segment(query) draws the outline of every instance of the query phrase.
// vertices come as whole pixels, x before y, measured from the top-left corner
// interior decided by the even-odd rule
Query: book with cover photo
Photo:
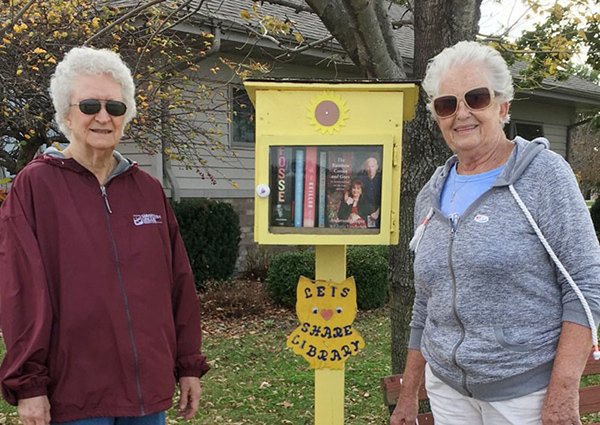
[[[328,166],[326,188],[326,221],[327,227],[335,228],[340,227],[346,227],[347,223],[339,218],[339,211],[341,203],[344,201],[344,194],[349,190],[351,181],[352,171],[353,156],[352,152],[337,150],[332,150],[327,153],[328,159]]]

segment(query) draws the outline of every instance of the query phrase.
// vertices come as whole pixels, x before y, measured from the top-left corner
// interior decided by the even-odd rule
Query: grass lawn
[[[201,411],[194,424],[242,424],[263,425],[286,424],[301,425],[314,423],[314,371],[309,370],[303,358],[295,355],[285,346],[286,338],[298,324],[292,311],[275,310],[265,319],[238,322],[235,328],[230,327],[236,323],[207,322],[204,343],[204,351],[210,359],[212,369],[204,380],[204,391]],[[346,363],[345,424],[387,424],[387,410],[383,405],[379,385],[379,377],[390,373],[390,328],[387,308],[371,312],[360,312],[354,326],[365,340],[366,346],[364,350]],[[221,329],[210,329],[214,325],[218,325]]]
[[[199,412],[194,420],[184,421],[176,418],[176,411],[172,409],[168,412],[167,424],[172,425],[188,423],[198,425],[314,425],[314,373],[303,359],[286,348],[286,338],[298,324],[294,311],[272,306],[255,284],[240,288],[232,288],[203,296],[204,314],[204,330],[203,349],[213,369],[202,379],[203,391]],[[354,326],[365,340],[366,348],[346,363],[345,414],[344,424],[387,424],[388,412],[383,405],[378,378],[391,373],[389,309],[385,307],[377,310],[358,313]],[[0,425],[10,425],[20,423],[13,407],[0,400]],[[582,420],[584,425],[600,420],[600,415],[589,415]],[[600,375],[585,378],[584,385],[600,382]]]
[[[174,409],[168,412],[169,425],[189,423],[199,425],[240,424],[265,425],[301,425],[314,423],[314,371],[308,369],[308,364],[302,357],[294,355],[286,346],[286,337],[299,325],[294,311],[275,307],[262,298],[252,299],[248,291],[242,290],[238,292],[254,314],[237,317],[230,317],[228,310],[235,310],[236,306],[212,306],[210,311],[204,311],[204,326],[203,349],[212,367],[211,371],[202,379],[203,391],[199,412],[194,420],[189,421],[178,420]],[[345,424],[387,424],[387,409],[383,405],[379,384],[379,378],[391,372],[389,315],[386,307],[378,310],[359,313],[354,324],[356,329],[364,338],[366,346],[363,351],[346,362]],[[0,425],[20,423],[13,407],[0,400]],[[262,312],[258,314],[255,303],[263,303]]]

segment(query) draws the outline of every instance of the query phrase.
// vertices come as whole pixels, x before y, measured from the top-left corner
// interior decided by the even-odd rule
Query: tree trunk
[[[26,143],[22,145],[21,149],[19,151],[15,169],[6,168],[11,174],[16,174],[30,162],[37,154],[39,150],[42,145],[47,144],[48,140],[43,133],[39,130],[34,137],[28,139]]]
[[[421,91],[414,121],[405,125],[403,141],[402,178],[400,209],[400,244],[390,248],[389,265],[390,299],[392,330],[392,369],[395,374],[404,370],[406,356],[412,303],[414,298],[412,256],[407,246],[413,234],[413,213],[415,201],[419,191],[427,181],[437,165],[441,165],[450,153],[426,107],[426,95]],[[390,20],[383,0],[306,0],[330,32],[339,42],[356,65],[369,77],[384,79],[404,78],[404,70],[400,55],[392,44]],[[415,0],[414,5],[414,71],[412,79],[422,79],[429,60],[444,48],[463,40],[473,40],[477,34],[481,0]]]
[[[404,126],[402,161],[402,178],[400,208],[400,240],[399,245],[391,247],[389,258],[390,311],[392,342],[392,373],[400,373],[404,370],[410,331],[411,310],[414,297],[413,274],[413,256],[407,247],[414,231],[413,214],[415,202],[419,191],[427,181],[437,166],[442,165],[450,153],[434,121],[426,107],[426,94],[421,90],[414,120]],[[423,79],[428,61],[446,47],[462,40],[474,39],[478,28],[481,0],[419,0],[415,2],[414,15],[414,79]]]

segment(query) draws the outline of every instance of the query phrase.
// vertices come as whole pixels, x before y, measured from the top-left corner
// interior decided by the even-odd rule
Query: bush
[[[271,309],[271,305],[264,292],[260,290],[260,283],[252,281],[226,280],[224,281],[209,281],[205,282],[206,290],[200,294],[200,305],[202,313],[202,317],[210,317],[225,320],[232,318],[249,318],[250,316],[261,317],[268,313]]]
[[[265,281],[270,263],[273,257],[273,255],[269,247],[262,245],[249,249],[245,257],[243,270],[240,274],[242,278],[261,281]]]
[[[266,281],[265,281],[267,293],[273,302],[289,307],[295,307],[296,301],[296,288],[300,276],[304,276],[311,279],[315,278],[315,253],[311,250],[298,250],[296,251],[288,251],[280,253],[274,256],[269,267]]]
[[[357,287],[357,300],[358,308],[367,310],[383,306],[387,300],[388,294],[387,274],[388,266],[387,258],[388,246],[365,246],[363,247],[349,247],[347,251],[347,276],[354,276]],[[304,251],[290,251],[277,254],[271,262],[268,272],[268,276],[265,283],[268,295],[275,303],[290,307],[295,307],[296,301],[296,288],[298,280],[301,275],[314,280],[315,274],[315,256],[314,251],[302,250]]]
[[[592,206],[590,210],[591,215],[594,226],[597,233],[600,232],[600,197],[598,197]]]
[[[383,306],[386,302],[388,298],[388,282],[387,278],[388,270],[388,246],[361,246],[359,247],[350,247],[347,251],[347,275],[355,278],[357,289],[357,301],[359,309],[368,310],[378,308]]]
[[[193,200],[185,200],[178,203],[171,203],[179,224],[181,233],[190,261],[197,290],[204,290],[206,280],[222,280],[227,279],[233,274],[238,255],[240,236],[239,216],[230,204],[207,199],[197,199]]]

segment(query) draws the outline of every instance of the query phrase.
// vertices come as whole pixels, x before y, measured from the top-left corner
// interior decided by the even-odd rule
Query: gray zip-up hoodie
[[[543,138],[530,142],[516,137],[515,147],[503,171],[490,189],[469,206],[454,228],[440,211],[440,195],[450,169],[458,161],[455,155],[435,172],[418,196],[415,211],[415,228],[422,223],[433,207],[433,214],[426,225],[415,256],[414,268],[416,295],[414,304],[409,347],[420,350],[436,376],[461,393],[484,401],[496,401],[522,396],[548,386],[563,320],[589,326],[583,307],[568,283],[558,271],[507,187],[512,183],[551,246],[587,300],[596,322],[600,319],[600,248],[590,216],[571,169],[563,158],[547,149],[548,142]]]

